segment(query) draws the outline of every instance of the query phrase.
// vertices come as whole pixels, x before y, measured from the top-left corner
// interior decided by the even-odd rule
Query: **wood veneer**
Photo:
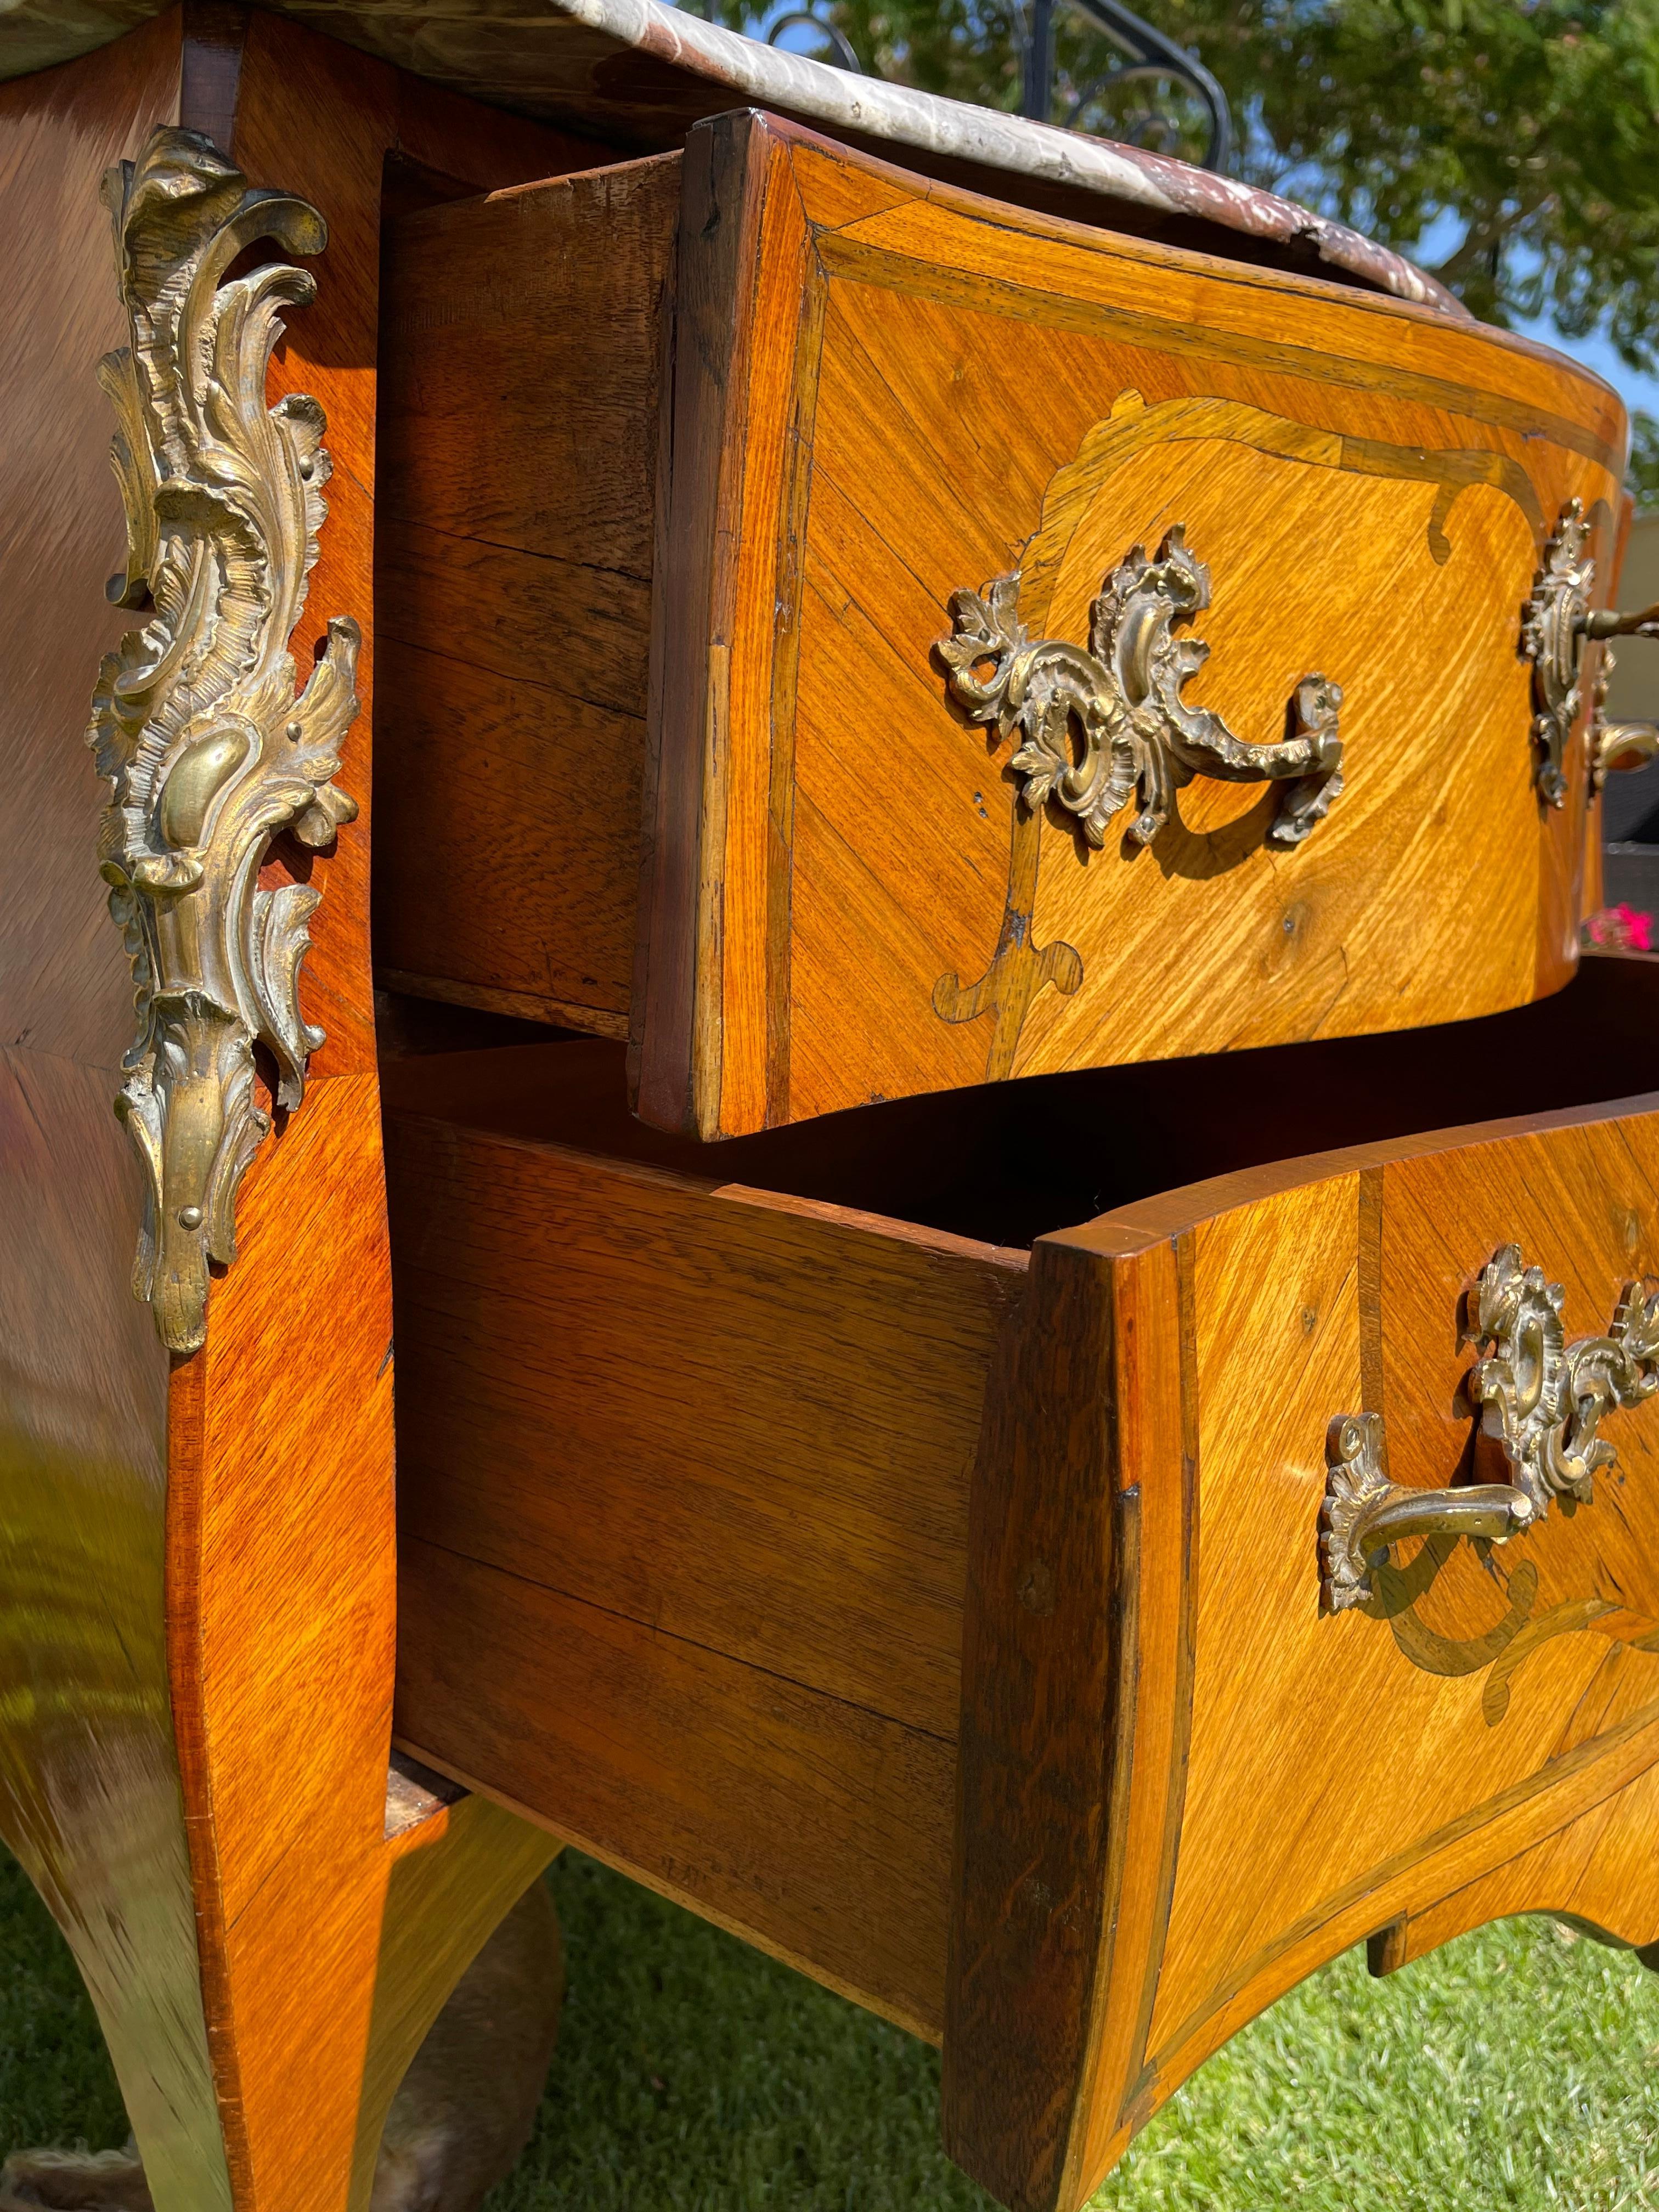
[[[367,2201],[385,2110],[403,2065],[375,2047],[382,2033],[423,2029],[466,1960],[447,1944],[428,1951],[428,1974],[387,2012],[382,1963],[395,1955],[392,1875],[403,1853],[430,1848],[470,1861],[482,1911],[468,1923],[480,1942],[537,1863],[522,1841],[493,1848],[477,1808],[387,1844],[383,1832],[395,1630],[392,1334],[368,934],[374,634],[369,619],[356,673],[362,711],[345,748],[342,781],[360,807],[354,830],[314,862],[278,851],[265,872],[276,883],[300,867],[320,892],[306,973],[307,1015],[329,1032],[311,1065],[305,1108],[250,1169],[239,1206],[240,1261],[214,1289],[207,1346],[174,1372],[169,1402],[168,1622],[170,1670],[203,1948],[203,1975],[226,2151],[239,2203],[356,2205]],[[314,305],[291,318],[270,392],[310,392],[323,405],[334,467],[319,555],[292,651],[302,662],[333,613],[372,617],[380,198],[389,155],[482,186],[592,156],[538,126],[495,117],[269,15],[213,10],[210,42],[235,61],[204,75],[222,131],[224,88],[234,89],[226,151],[252,180],[301,193],[324,210],[331,232]],[[293,2001],[293,1960],[315,1961],[304,2005]]]
[[[1133,350],[1148,279],[1185,286],[1158,358],[1311,388],[1316,358],[1345,359],[1334,296],[1098,240],[1080,287],[1075,241],[748,122],[697,140],[702,222],[676,253],[680,328],[707,343],[659,388],[639,366],[641,279],[665,265],[668,165],[629,165],[561,202],[544,181],[510,219],[596,236],[611,194],[629,302],[617,367],[632,420],[656,392],[707,544],[659,615],[696,685],[663,687],[638,736],[643,598],[636,530],[601,580],[530,532],[496,564],[498,508],[449,511],[442,461],[375,545],[379,232],[388,207],[549,178],[605,150],[483,113],[261,13],[197,5],[64,72],[0,90],[18,304],[5,341],[13,436],[0,598],[23,679],[3,713],[16,887],[0,962],[0,1142],[14,1176],[1,1223],[0,1566],[11,1666],[0,1826],[58,1914],[107,2031],[158,2204],[362,2212],[383,2116],[408,2056],[483,1939],[556,1844],[574,1834],[698,1908],[924,2033],[943,2036],[956,2154],[1013,2203],[1075,2203],[1129,2132],[1221,2035],[1330,1947],[1397,1930],[1398,1955],[1518,1901],[1565,1906],[1632,1941],[1659,1930],[1632,1838],[1658,1753],[1633,1620],[1644,1623],[1640,1425],[1620,1437],[1633,1474],[1626,1515],[1553,1522],[1527,1554],[1571,1602],[1587,1576],[1615,1577],[1632,1602],[1493,1685],[1397,1681],[1399,1650],[1352,1622],[1352,1697],[1419,1722],[1456,1771],[1393,1788],[1390,1828],[1357,1837],[1322,1799],[1314,1869],[1279,1866],[1214,1914],[1239,1704],[1231,1656],[1266,1633],[1224,1553],[1194,1540],[1210,1498],[1292,1627],[1274,1696],[1303,1726],[1322,1656],[1303,1615],[1309,1560],[1288,1516],[1255,1522],[1260,1430],[1227,1413],[1251,1359],[1310,1420],[1327,1382],[1383,1396],[1404,1461],[1431,1480],[1457,1440],[1447,1432],[1450,1273],[1424,1225],[1534,1237],[1579,1315],[1651,1244],[1653,1114],[1598,1109],[1457,1146],[1417,1139],[1289,1172],[1249,1165],[1319,1140],[1346,1083],[1352,1134],[1562,1105],[1593,1005],[1623,1006],[1593,1058],[1606,1092],[1641,1054],[1652,1002],[1576,990],[1446,1036],[1239,1054],[1229,1105],[1255,1084],[1253,1120],[1161,1112],[1171,1070],[1137,1067],[738,1140],[722,1164],[750,1188],[713,1184],[698,1149],[628,1120],[620,1042],[499,1049],[393,1072],[406,1521],[394,1558],[390,1261],[368,963],[368,708],[344,763],[363,816],[314,863],[279,849],[266,871],[322,892],[304,1005],[328,1030],[303,1109],[250,1169],[205,1349],[170,1370],[126,1291],[140,1194],[108,1109],[130,1032],[128,969],[92,866],[99,793],[74,738],[111,618],[95,592],[119,540],[90,368],[119,333],[95,171],[161,120],[210,131],[254,181],[319,203],[332,230],[316,305],[294,315],[270,393],[321,401],[336,474],[298,655],[343,611],[364,623],[367,702],[376,562],[434,685],[497,653],[502,688],[556,577],[582,638],[594,786],[653,773],[671,839],[647,840],[647,991],[665,989],[703,1127],[783,1117],[835,1101],[798,986],[811,974],[811,931],[775,866],[793,784],[768,758],[714,765],[698,701],[799,706],[772,676],[780,579],[786,611],[830,604],[811,566],[775,564],[835,493],[774,482],[747,425],[770,416],[805,453],[801,334],[831,330],[831,296],[860,343],[985,315],[1000,333]],[[1486,424],[1491,452],[1540,427],[1550,489],[1595,479],[1620,422],[1596,388],[1476,336],[1396,318],[1341,388],[1358,410],[1380,406],[1371,354],[1392,355],[1388,404]],[[405,1740],[481,1787],[386,1834],[387,1742]],[[1564,974],[1574,901],[1565,830],[1540,831],[1537,941],[1528,989]],[[603,424],[586,432],[605,497],[626,476],[637,522],[667,530],[647,435],[615,468]],[[394,778],[436,773],[439,725],[381,704],[378,753]],[[592,906],[626,950],[626,842],[596,805]],[[475,872],[490,849],[488,778],[455,774],[448,831]],[[483,998],[496,1016],[569,1014],[547,973]],[[1491,1595],[1449,1569],[1434,1595],[1461,1635]],[[724,536],[735,466],[778,533]],[[808,228],[823,279],[823,321],[775,313],[795,304]],[[1633,1873],[1616,1901],[1583,1867],[1589,1841]],[[1305,348],[1262,336],[1283,295],[1306,317]],[[476,738],[493,693],[476,682],[453,727]],[[437,839],[396,913],[445,876]],[[1233,1182],[1158,1200],[1200,1166]],[[590,1349],[590,1396],[557,1338]]]
[[[1604,1328],[1621,1282],[1659,1262],[1659,1103],[1571,1105],[1594,1036],[1593,1077],[1650,1085],[1659,1067],[1659,963],[1595,961],[1555,1000],[1439,1031],[1239,1054],[1224,1116],[1193,1115],[1179,1133],[1187,1174],[1231,1171],[1172,1190],[1159,1105],[1192,1090],[1193,1067],[1111,1070],[886,1106],[707,1151],[629,1121],[617,1048],[577,1041],[401,1060],[386,1070],[401,1400],[399,1739],[415,1753],[944,2045],[946,2147],[1006,2203],[1079,2207],[1136,2129],[1226,2034],[1339,1948],[1389,1928],[1402,1957],[1476,1916],[1554,1906],[1631,1942],[1659,1936],[1659,1881],[1644,1873],[1618,1896],[1583,1873],[1588,1835],[1634,1868],[1650,1803],[1638,1781],[1659,1755],[1658,1405],[1616,1416],[1623,1480],[1495,1556],[1496,1582],[1464,1547],[1400,1622],[1320,1615],[1317,1536],[1328,1421],[1362,1406],[1385,1414],[1395,1481],[1441,1487],[1468,1459],[1458,1301],[1497,1246],[1512,1238],[1565,1286],[1571,1335]],[[1506,1082],[1553,1110],[1420,1136],[1425,1107],[1479,1115]],[[1538,1621],[1508,1658],[1485,1646],[1510,1577]],[[1061,1166],[1018,1198],[1033,1127]]]
[[[410,507],[453,507],[465,543],[424,544],[420,579],[382,575],[395,624],[423,638],[405,720],[424,732],[390,829],[377,959],[393,986],[632,1038],[638,1111],[707,1139],[989,1078],[1396,1028],[1494,1011],[1558,988],[1572,970],[1586,838],[1585,778],[1563,811],[1540,806],[1532,788],[1530,689],[1516,627],[1547,532],[1573,495],[1595,514],[1597,579],[1610,585],[1624,420],[1613,395],[1564,362],[1423,311],[1050,222],[917,179],[768,117],[732,115],[694,129],[683,154],[410,219],[388,248],[405,315],[385,435],[407,459]],[[1197,781],[1150,852],[1087,851],[1052,806],[1030,885],[1009,851],[1016,791],[1008,757],[951,702],[935,650],[952,592],[1024,564],[1020,616],[1035,635],[1087,639],[1090,599],[1120,559],[1179,522],[1212,571],[1214,605],[1194,626],[1213,649],[1190,693],[1249,740],[1279,738],[1297,678],[1316,669],[1342,683],[1346,789],[1305,845],[1286,854],[1264,842],[1277,793]],[[1070,945],[1080,983],[1025,992],[1014,972],[1024,946]],[[570,453],[595,383],[629,426]],[[508,680],[490,632],[519,637],[529,608],[545,647]],[[520,611],[480,624],[479,578],[511,571]],[[1010,971],[971,1019],[950,1012],[1001,949]],[[477,768],[458,777],[444,735],[461,721],[479,732]],[[649,594],[651,664],[618,650]],[[630,867],[631,809],[643,784],[642,873]],[[655,550],[644,526],[661,409]],[[578,245],[603,222],[619,241],[614,262]],[[427,855],[442,847],[462,864],[434,878]],[[620,951],[638,931],[631,985]]]
[[[389,157],[470,192],[595,157],[554,131],[484,112],[263,12],[191,3],[87,59],[0,88],[9,295],[1,568],[9,683],[0,728],[9,789],[6,915],[0,927],[0,1146],[10,1177],[0,1221],[0,1572],[10,1681],[32,1686],[4,1718],[0,1826],[66,1931],[99,2011],[158,2206],[332,2212],[365,2205],[384,2113],[410,2055],[473,1952],[556,1846],[544,1832],[481,1801],[445,1807],[394,1838],[385,1835],[394,1630],[389,1284],[367,929],[377,289],[382,175]],[[315,304],[292,316],[269,393],[313,392],[327,413],[331,509],[294,653],[303,661],[332,614],[362,623],[361,717],[342,775],[361,819],[328,854],[272,852],[267,886],[305,876],[320,892],[304,988],[307,1017],[326,1029],[303,1112],[271,1137],[246,1175],[239,1216],[241,1260],[213,1289],[206,1348],[172,1366],[131,1285],[142,1178],[111,1108],[133,1030],[131,971],[97,872],[98,781],[81,738],[100,653],[130,624],[101,596],[122,540],[98,357],[125,337],[100,173],[172,122],[210,133],[252,180],[309,197],[330,226]]]
[[[62,1927],[99,2012],[122,2095],[164,2198],[224,2212],[231,2203],[200,1985],[190,1859],[182,1821],[164,1632],[167,1358],[128,1287],[140,1176],[109,1106],[131,1030],[131,988],[91,860],[100,787],[80,736],[97,658],[119,632],[101,589],[122,543],[119,500],[106,463],[109,419],[92,371],[124,332],[96,178],[106,163],[133,155],[180,99],[177,22],[158,24],[74,69],[0,88],[0,173],[8,215],[0,245],[9,308],[0,333],[8,405],[0,452],[0,644],[9,678],[0,702],[0,757],[17,802],[0,824],[0,863],[7,886],[0,969],[0,1152],[8,1178],[0,1230],[0,1657],[10,1685],[0,1765],[0,1830]]]

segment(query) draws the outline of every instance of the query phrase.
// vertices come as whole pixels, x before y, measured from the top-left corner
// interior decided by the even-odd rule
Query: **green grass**
[[[1358,1952],[1335,1961],[1233,2040],[1148,2127],[1095,2202],[1100,2212],[1595,2212],[1659,2205],[1659,1981],[1633,1960],[1544,1922],[1514,1921],[1464,1939],[1382,1984],[1370,1980]],[[570,1990],[559,2053],[535,2138],[518,2173],[491,2198],[489,2212],[970,2212],[990,2203],[936,2148],[937,2056],[924,2046],[574,1853],[550,1876],[566,1929]],[[113,2143],[124,2132],[118,2095],[69,1954],[21,1874],[8,1860],[0,1869],[0,2140]]]
[[[94,2015],[65,1942],[34,1890],[9,1854],[0,1848],[0,2150],[51,2144],[102,2148],[124,2142],[127,2130],[124,2109]]]

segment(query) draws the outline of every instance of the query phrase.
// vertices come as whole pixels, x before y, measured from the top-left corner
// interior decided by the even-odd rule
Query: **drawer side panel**
[[[375,843],[375,960],[383,980],[403,990],[613,1035],[626,1034],[637,909],[663,300],[679,198],[679,156],[664,155],[408,215],[386,227],[379,407],[380,477],[375,613],[382,647],[374,741],[386,773]]]
[[[400,1552],[398,1740],[413,1753],[915,2033],[936,2041],[941,2031],[954,1755],[952,1747],[716,1653],[413,1539]]]
[[[987,1381],[999,1333],[1024,1279],[1024,1255],[823,1206],[708,1184],[442,1122],[392,1117],[386,1129],[399,1366],[399,1732],[410,1748],[921,2033],[941,2029],[969,1486]]]

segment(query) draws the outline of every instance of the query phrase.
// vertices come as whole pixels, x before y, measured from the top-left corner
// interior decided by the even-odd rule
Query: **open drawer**
[[[1559,987],[1572,969],[1589,790],[1574,611],[1610,592],[1626,422],[1608,389],[1541,349],[1427,308],[1087,229],[921,180],[769,118],[735,114],[694,129],[685,151],[416,214],[390,229],[380,390],[376,960],[392,987],[632,1038],[637,1111],[708,1139],[985,1080],[1478,1017]],[[1565,660],[1528,658],[1551,620]]]
[[[1659,1936],[1659,1329],[1637,1284],[1659,1261],[1659,963],[1595,962],[1557,1000],[1455,1029],[1239,1055],[1222,1117],[1199,1068],[1154,1065],[909,1102],[741,1141],[727,1152],[744,1181],[720,1185],[686,1171],[697,1151],[629,1121],[618,1046],[578,1042],[400,1062],[386,1073],[399,1376],[398,1740],[421,1759],[508,1803],[944,2046],[946,2144],[1005,2203],[1079,2205],[1136,2128],[1226,2034],[1328,1956],[1368,1936],[1379,1968],[1505,1911],[1556,1909],[1629,1942]],[[1257,1166],[1336,1128],[1364,1142]],[[1586,1081],[1650,1095],[1580,1106]],[[1398,1133],[1421,1118],[1475,1121],[1434,1136]],[[1220,1178],[1161,1190],[1180,1164]],[[1526,1119],[1483,1120],[1505,1095]]]

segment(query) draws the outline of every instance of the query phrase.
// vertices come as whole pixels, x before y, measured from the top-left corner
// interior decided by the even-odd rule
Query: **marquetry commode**
[[[1612,392],[1553,354],[1474,325],[1425,278],[1350,233],[1177,166],[836,75],[635,0],[249,9],[25,4],[0,21],[8,295],[1,736],[12,792],[0,969],[0,1827],[58,1914],[97,2000],[160,2211],[362,2212],[388,2099],[460,1971],[562,1838],[575,1842],[943,2047],[946,2147],[1009,2206],[1071,2212],[1193,2066],[1283,1989],[1362,1937],[1383,1972],[1492,1917],[1551,1910],[1641,1948],[1659,1926],[1659,963],[1577,959],[1604,774],[1654,750],[1600,709],[1620,544],[1626,420]]]

